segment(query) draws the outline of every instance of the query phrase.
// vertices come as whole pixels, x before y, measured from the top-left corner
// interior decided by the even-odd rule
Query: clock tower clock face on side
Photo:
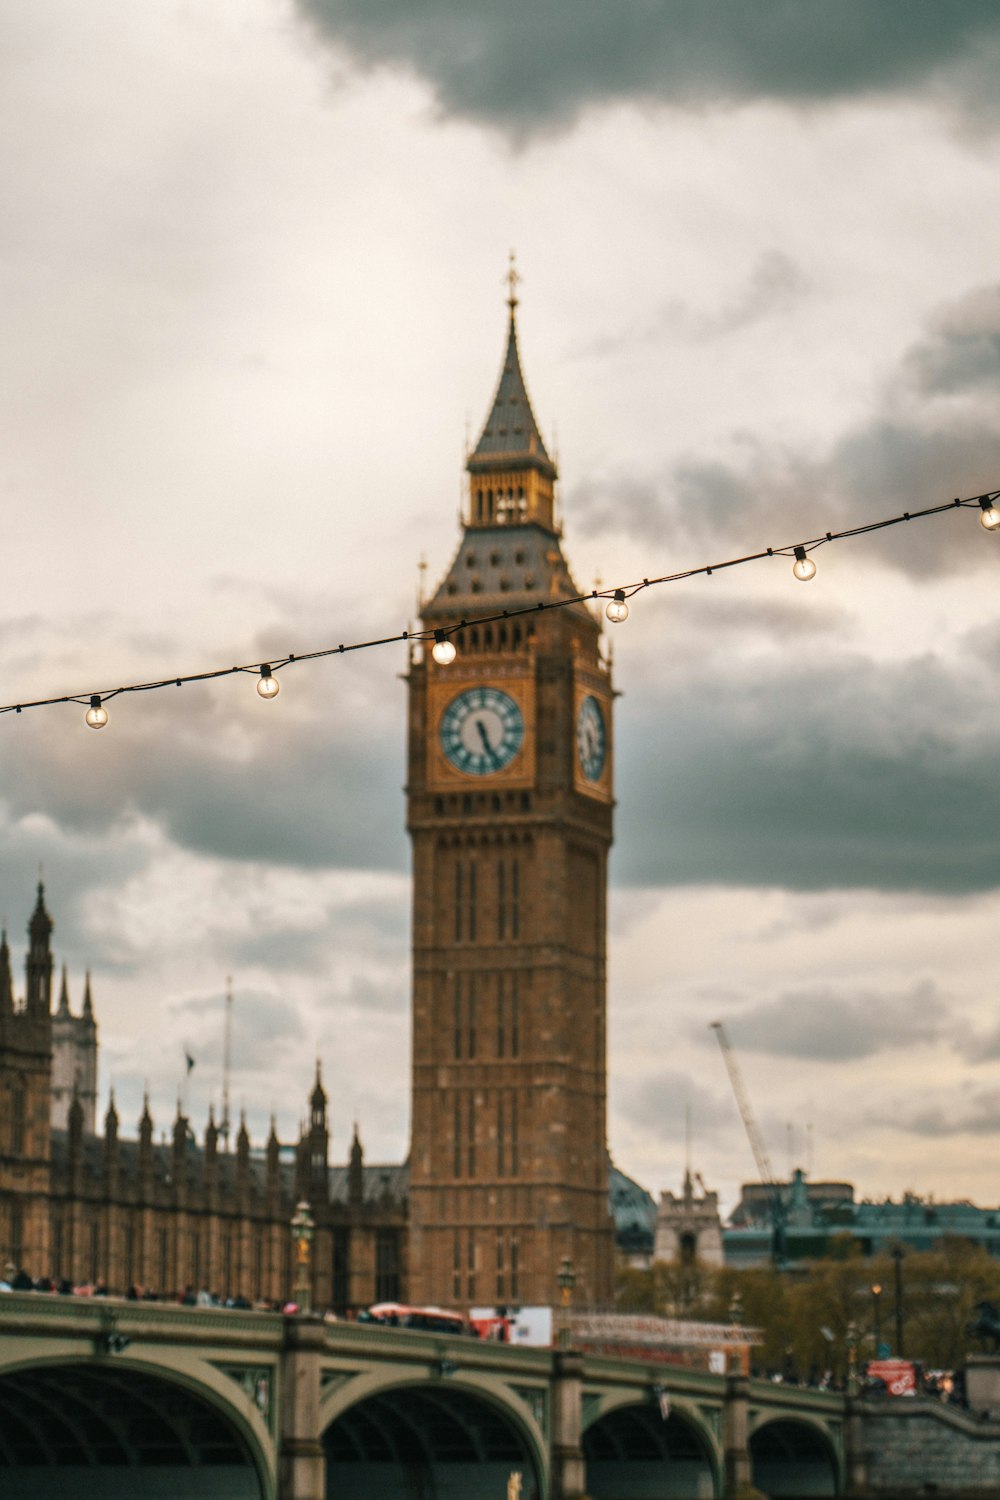
[[[576,741],[578,758],[581,770],[588,781],[596,782],[601,778],[606,761],[607,739],[604,714],[596,698],[589,694],[581,700],[578,710],[576,725]]]
[[[484,776],[502,770],[511,763],[520,750],[524,739],[524,721],[518,704],[510,695],[495,687],[475,686],[460,693],[449,702],[442,715],[440,723],[440,741],[445,757],[456,770],[472,776]]]

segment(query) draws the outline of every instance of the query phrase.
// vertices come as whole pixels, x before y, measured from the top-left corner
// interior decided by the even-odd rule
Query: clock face
[[[606,734],[604,716],[599,704],[593,696],[588,695],[582,700],[578,711],[576,728],[577,750],[580,765],[586,779],[597,782],[604,768],[606,755]]]
[[[488,775],[506,767],[521,748],[524,735],[524,721],[520,710],[513,698],[496,688],[480,686],[465,690],[449,703],[441,718],[440,740],[445,756],[456,769],[470,775]]]

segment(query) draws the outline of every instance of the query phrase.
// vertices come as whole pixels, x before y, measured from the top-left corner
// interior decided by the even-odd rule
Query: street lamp
[[[895,1353],[898,1359],[904,1357],[902,1265],[904,1254],[902,1246],[896,1245],[891,1252],[894,1262],[894,1299],[895,1329]]]
[[[570,1308],[576,1277],[570,1258],[567,1254],[562,1258],[557,1276],[557,1282],[560,1292],[561,1322],[559,1343],[562,1348],[568,1348],[570,1341]]]
[[[301,1313],[310,1312],[311,1247],[315,1226],[308,1202],[302,1200],[297,1205],[290,1226],[295,1252],[295,1278],[293,1290],[293,1299]]]
[[[873,1302],[873,1324],[874,1346],[874,1357],[878,1360],[881,1356],[881,1301],[882,1285],[877,1283],[871,1285],[871,1290]]]

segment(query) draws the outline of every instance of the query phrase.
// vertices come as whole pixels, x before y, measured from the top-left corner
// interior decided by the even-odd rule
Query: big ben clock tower
[[[555,469],[533,415],[520,365],[512,268],[506,352],[492,408],[467,465],[469,484],[461,540],[449,571],[422,611],[426,629],[452,630],[458,655],[449,666],[415,652],[409,669],[408,826],[413,842],[413,989],[410,1300],[457,1305],[554,1302],[559,1262],[569,1255],[577,1276],[576,1305],[607,1305],[612,1295],[613,1233],[607,1198],[606,1091],[606,869],[612,837],[612,687],[597,620],[583,603],[545,611],[536,606],[578,593],[564,559],[554,512]]]

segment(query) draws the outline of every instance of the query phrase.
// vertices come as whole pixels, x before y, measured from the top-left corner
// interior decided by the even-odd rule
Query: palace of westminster
[[[366,1166],[357,1131],[344,1167],[329,1162],[327,1103],[318,1069],[306,1124],[294,1149],[280,1145],[273,1128],[263,1151],[252,1149],[243,1123],[230,1150],[228,1124],[209,1119],[200,1145],[179,1105],[170,1140],[157,1141],[147,1102],[134,1140],[121,1135],[114,1099],[97,1131],[97,1034],[88,976],[82,1016],[71,1013],[65,973],[53,1012],[52,923],[41,884],[30,923],[24,995],[16,995],[6,934],[0,947],[0,1260],[52,1278],[171,1290],[191,1286],[280,1301],[291,1287],[291,1218],[299,1201],[308,1201],[316,1226],[312,1257],[314,1305],[341,1310],[385,1299],[446,1305],[552,1302],[558,1266],[570,1256],[581,1303],[606,1306],[612,1298],[615,1240],[608,1182],[629,1183],[610,1168],[606,1140],[606,877],[612,834],[612,685],[598,618],[584,603],[534,613],[534,605],[578,594],[564,558],[555,513],[556,469],[534,419],[519,361],[513,276],[504,362],[489,416],[467,463],[468,492],[459,547],[445,577],[422,611],[424,628],[455,638],[458,658],[445,666],[414,646],[408,668],[407,826],[412,842],[412,1128],[408,1162],[390,1167]]]
[[[552,1303],[564,1257],[573,1263],[578,1305],[611,1305],[616,1255],[634,1263],[697,1258],[707,1265],[767,1264],[774,1248],[773,1189],[751,1183],[724,1229],[716,1195],[686,1171],[682,1196],[663,1193],[659,1204],[611,1164],[606,1143],[606,886],[613,813],[613,691],[599,620],[583,602],[539,611],[538,605],[576,597],[555,514],[555,469],[533,415],[520,365],[512,272],[505,358],[488,418],[467,463],[467,501],[458,549],[436,593],[421,606],[424,629],[458,652],[412,648],[408,673],[407,826],[412,842],[412,1125],[407,1162],[367,1166],[356,1128],[346,1165],[330,1164],[327,1101],[318,1069],[298,1142],[280,1144],[273,1125],[264,1149],[252,1149],[244,1121],[230,1144],[229,1121],[209,1118],[200,1145],[179,1104],[170,1138],[156,1141],[147,1099],[135,1138],[122,1137],[113,1097],[97,1129],[97,1030],[88,974],[81,1014],[72,1013],[65,969],[53,1012],[52,924],[41,883],[31,918],[23,995],[16,994],[6,932],[0,941],[0,1276],[12,1266],[54,1281],[176,1292],[188,1287],[281,1304],[293,1285],[291,1218],[305,1201],[316,1224],[311,1264],[313,1305],[344,1313],[382,1300],[449,1306]],[[1000,1257],[1000,1214],[965,1204],[855,1202],[851,1183],[810,1182],[798,1171],[779,1190],[787,1260],[826,1255],[847,1232],[867,1255],[897,1244],[928,1250],[942,1235],[961,1235]]]

